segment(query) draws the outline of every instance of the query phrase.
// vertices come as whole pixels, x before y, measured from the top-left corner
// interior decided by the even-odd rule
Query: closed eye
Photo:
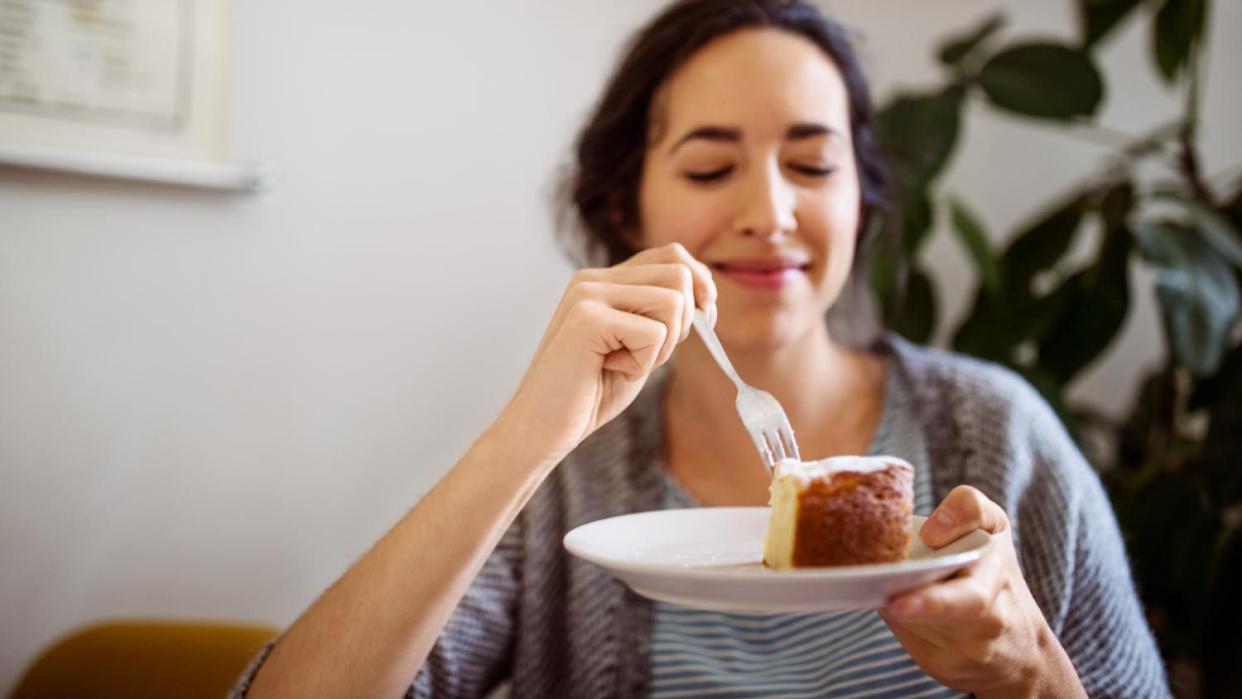
[[[723,178],[732,172],[734,168],[731,165],[713,170],[700,172],[690,172],[686,173],[686,177],[694,182],[705,183],[713,182]]]
[[[831,174],[835,171],[835,167],[822,167],[794,164],[788,166],[793,170],[803,175],[814,177],[825,177]]]

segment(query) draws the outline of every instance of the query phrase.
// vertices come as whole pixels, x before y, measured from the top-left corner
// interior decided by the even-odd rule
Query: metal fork
[[[741,380],[731,363],[706,317],[701,310],[695,309],[693,325],[710,352],[725,373],[739,390],[735,406],[770,475],[779,459],[790,458],[801,460],[791,425],[781,405],[770,393],[753,387]]]

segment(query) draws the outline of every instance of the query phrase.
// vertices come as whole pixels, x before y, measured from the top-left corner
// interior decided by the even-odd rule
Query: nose
[[[745,190],[742,194],[742,204],[735,226],[736,230],[743,235],[767,238],[791,234],[796,228],[795,206],[796,194],[791,185],[782,174],[778,163],[768,163],[765,167],[755,168],[753,176],[747,179]]]

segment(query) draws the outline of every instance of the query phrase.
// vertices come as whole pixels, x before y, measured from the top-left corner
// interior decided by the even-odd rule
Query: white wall
[[[70,627],[100,616],[163,615],[250,619],[285,625],[421,495],[464,449],[512,390],[570,271],[552,244],[547,204],[552,175],[621,41],[659,2],[440,3],[430,10],[408,2],[339,3],[270,0],[234,2],[234,152],[271,161],[281,173],[273,191],[257,197],[231,196],[0,170],[0,688],[7,687],[34,651]],[[998,234],[1096,162],[1095,152],[1041,127],[1020,126],[979,108],[949,178]],[[833,3],[833,7],[865,35],[863,52],[879,91],[932,79],[931,43],[949,28],[969,24],[998,2],[919,2]],[[1174,112],[1175,104],[1149,77],[1143,35],[1132,26],[1104,53],[1114,94],[1104,113],[1109,124],[1136,132]],[[1240,88],[1221,75],[1241,64],[1236,40],[1242,7],[1217,2],[1205,149],[1210,171],[1242,160],[1235,122]],[[1127,378],[1156,351],[1150,304],[1143,303],[1118,350],[1080,386],[1083,394],[1117,410],[1132,390]],[[1070,3],[1020,3],[1005,3],[1020,30],[1068,35]],[[961,269],[966,259],[942,241],[929,250],[938,269]],[[959,273],[943,284],[951,313],[960,313],[968,284]]]

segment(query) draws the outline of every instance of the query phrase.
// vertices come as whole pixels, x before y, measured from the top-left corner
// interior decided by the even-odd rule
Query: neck
[[[818,325],[798,340],[775,350],[766,347],[749,350],[726,347],[726,352],[743,381],[770,393],[781,403],[796,433],[821,425],[847,401],[849,393],[857,384],[850,380],[859,370],[858,354],[834,342],[823,325]],[[703,416],[694,423],[707,426],[736,423],[736,389],[716,363],[696,333],[687,340],[673,357],[668,399],[674,411]]]
[[[833,343],[825,327],[819,326],[797,341],[776,349],[725,347],[742,380],[773,395],[783,406],[794,430],[803,459],[814,460],[836,455],[865,453],[874,431],[883,397],[884,361]],[[675,353],[664,406],[669,470],[702,503],[712,505],[761,505],[767,502],[769,479],[735,410],[736,389],[715,362],[697,335],[683,343]]]

